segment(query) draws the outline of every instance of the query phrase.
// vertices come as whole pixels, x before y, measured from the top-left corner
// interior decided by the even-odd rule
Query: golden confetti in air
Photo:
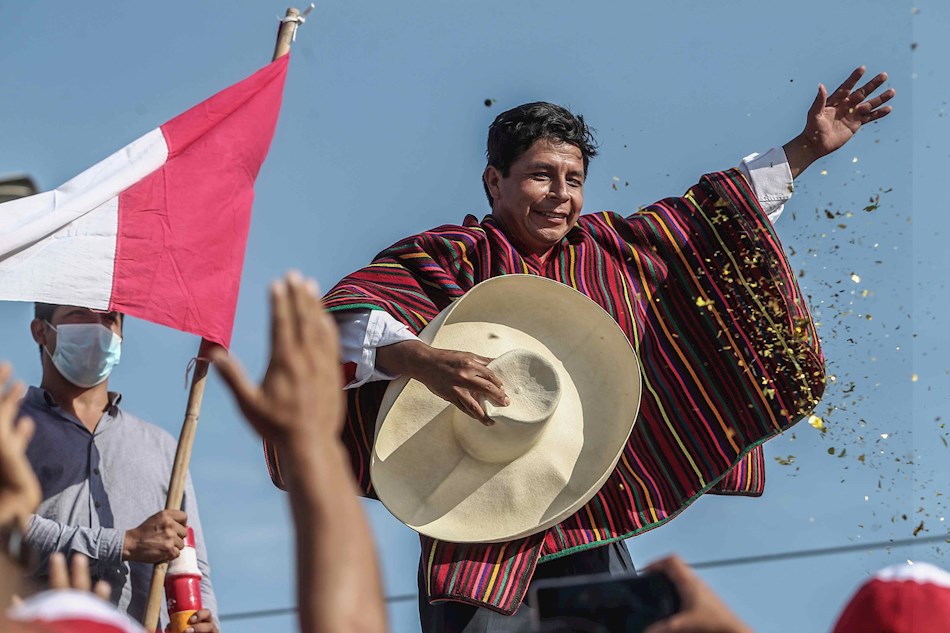
[[[855,273],[852,273],[850,279],[855,283],[860,283],[861,280],[859,275]]]
[[[911,378],[912,382],[917,382],[918,380],[918,376],[915,372],[915,374],[913,374]]]
[[[853,163],[857,163],[859,160],[857,156],[853,157],[851,162]]]
[[[888,433],[883,433],[879,436],[883,439],[888,439],[889,435]]]
[[[827,170],[821,170],[820,175],[825,176],[828,174]]]
[[[826,429],[822,418],[813,414],[811,414],[808,420],[809,425],[818,430],[824,432]]]
[[[705,299],[702,297],[697,297],[696,302],[696,306],[701,308],[710,306],[714,305],[715,301],[710,299]]]

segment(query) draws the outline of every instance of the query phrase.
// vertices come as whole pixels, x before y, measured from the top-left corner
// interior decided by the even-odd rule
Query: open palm
[[[803,133],[816,159],[824,156],[838,149],[850,140],[861,126],[881,118],[890,113],[893,108],[883,105],[895,96],[895,90],[889,89],[874,98],[869,98],[887,79],[887,73],[878,74],[859,89],[853,90],[865,72],[864,66],[858,68],[829,96],[824,85],[820,83],[818,94],[808,112],[805,129]]]

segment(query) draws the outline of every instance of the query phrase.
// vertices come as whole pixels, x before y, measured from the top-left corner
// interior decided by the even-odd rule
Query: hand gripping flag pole
[[[203,338],[194,365],[194,371],[184,419],[174,462],[165,509],[181,509],[184,495],[184,489],[200,411],[209,365],[206,351],[210,344]],[[143,623],[146,630],[151,632],[157,630],[165,578],[168,568],[168,563],[161,563],[154,566],[145,617]],[[312,3],[302,16],[296,8],[288,8],[279,28],[273,58],[273,62],[289,53],[291,44],[294,41],[297,27],[304,22],[305,17],[313,7]]]

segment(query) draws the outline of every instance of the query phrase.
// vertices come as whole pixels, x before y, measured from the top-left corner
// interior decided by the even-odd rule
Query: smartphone
[[[535,631],[546,633],[640,633],[649,625],[679,612],[680,599],[675,586],[664,574],[656,573],[615,575],[599,574],[539,580],[532,585],[530,592],[531,602],[536,608],[533,614]]]

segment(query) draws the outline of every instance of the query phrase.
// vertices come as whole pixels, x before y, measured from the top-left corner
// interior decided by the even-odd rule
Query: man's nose
[[[551,187],[548,194],[560,201],[564,201],[568,200],[570,196],[568,182],[564,179],[554,179],[552,182]]]

